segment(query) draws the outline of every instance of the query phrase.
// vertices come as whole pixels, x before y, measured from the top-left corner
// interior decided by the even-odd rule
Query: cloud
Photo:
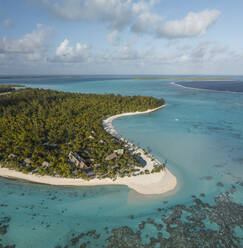
[[[136,49],[135,49],[128,45],[126,45],[122,47],[113,53],[112,57],[113,59],[124,60],[137,60],[143,57],[142,56]]]
[[[127,26],[132,16],[131,4],[131,0],[59,0],[61,1],[53,0],[42,0],[46,8],[47,8],[58,17],[68,20],[73,21],[94,21],[107,23],[110,28],[113,29],[120,30]]]
[[[39,24],[38,23],[36,31],[35,29],[30,33],[25,35],[19,39],[10,39],[7,37],[3,37],[3,38],[0,42],[0,53],[10,54],[11,53],[25,54],[29,53],[33,53],[37,51],[38,50],[43,50],[45,47],[45,43],[50,31],[50,27],[44,27],[43,25]]]
[[[229,52],[229,48],[218,43],[206,41],[202,42],[201,42],[194,46],[185,45],[179,46],[178,45],[174,51],[175,59],[175,61],[171,60],[174,63],[192,64],[196,65],[201,64],[207,64],[212,65],[213,63],[217,63],[217,61],[222,60],[230,56]]]
[[[216,10],[204,10],[204,11],[196,13],[194,12],[190,12],[184,19],[166,22],[163,26],[157,28],[156,32],[158,37],[163,37],[172,39],[177,38],[182,38],[198,36],[203,35],[212,24],[214,24],[220,15],[220,11]]]
[[[36,29],[29,33],[18,39],[11,39],[7,37],[3,37],[0,41],[0,54],[2,59],[4,57],[5,64],[18,63],[25,63],[29,61],[33,62],[36,61],[42,61],[46,58],[45,54],[47,50],[47,40],[51,31],[51,28],[38,24]]]
[[[137,17],[131,27],[131,30],[136,33],[144,33],[153,31],[153,30],[157,24],[158,26],[159,24],[164,18],[156,14],[152,13],[151,9],[156,2],[154,1],[150,1],[149,4],[148,4],[143,1],[139,1],[141,2],[134,3],[133,6],[133,13],[136,14]]]
[[[146,49],[141,50],[136,48],[134,42],[129,41],[124,45],[120,47],[111,48],[107,50],[100,51],[99,53],[93,51],[91,45],[78,43],[76,45],[70,46],[70,40],[66,39],[60,43],[56,49],[56,53],[54,57],[49,57],[48,61],[50,62],[80,64],[78,63],[86,64],[111,64],[130,64],[134,66],[143,64],[144,65],[172,65],[179,66],[177,65],[212,64],[229,56],[229,48],[218,43],[206,41],[198,43],[197,45],[193,46],[183,44],[179,44],[174,46],[168,47],[164,51],[159,48],[147,46]]]
[[[145,1],[143,0],[140,1],[126,0],[62,0],[42,0],[42,2],[46,8],[60,18],[71,21],[85,21],[90,22],[94,21],[104,23],[112,30],[119,31],[123,30],[125,28],[131,28],[131,30],[138,33],[147,32],[151,25],[155,24],[163,19],[162,17],[156,14],[152,13],[152,7],[159,2],[156,0]]]
[[[60,43],[56,50],[56,55],[54,58],[50,58],[49,60],[50,62],[67,63],[77,63],[88,62],[88,59],[91,57],[92,53],[92,48],[91,46],[86,44],[76,43],[75,47],[70,46],[69,44],[69,40],[67,39],[64,40],[64,41]]]
[[[5,19],[3,22],[4,27],[9,28],[11,28],[13,25],[12,21],[9,19]]]
[[[29,52],[17,53],[10,52],[0,53],[0,73],[34,73],[60,73],[64,74],[95,73],[108,73],[127,74],[144,73],[161,74],[165,73],[186,74],[198,73],[196,74],[211,73],[239,73],[243,63],[243,55],[242,51],[231,51],[228,47],[217,42],[205,41],[192,46],[185,41],[181,41],[170,47],[152,46],[148,44],[144,49],[140,49],[132,42],[128,42],[124,45],[120,47],[112,47],[98,52],[94,51],[89,44],[83,44],[79,42],[72,45],[70,39],[65,39],[55,48],[55,54],[47,56],[47,52],[38,52],[39,49],[34,50],[30,48]]]
[[[112,31],[108,34],[106,38],[107,38],[107,41],[111,44],[116,46],[120,44],[121,40],[120,36],[119,35],[119,31],[115,30]]]
[[[142,34],[147,33],[159,38],[164,38],[171,39],[192,37],[199,36],[205,33],[208,29],[218,18],[220,14],[220,11],[207,9],[203,11],[195,13],[196,12],[189,12],[185,19],[168,21],[164,25],[163,22],[165,18],[160,14],[154,13],[153,8],[160,0],[150,0],[148,1],[142,0],[68,0],[40,0],[44,7],[57,17],[63,19],[70,21],[93,22],[106,25],[111,31],[108,35],[108,40],[112,42],[111,40],[114,35],[113,31],[118,32],[127,28],[132,32]]]

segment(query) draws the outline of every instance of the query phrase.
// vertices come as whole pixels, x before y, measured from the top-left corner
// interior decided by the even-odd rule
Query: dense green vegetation
[[[0,85],[0,94],[3,93],[5,93],[15,91],[15,88],[11,87],[13,86],[4,85]]]
[[[1,85],[0,83],[0,94],[3,93],[12,92],[16,90],[15,87],[23,87],[20,85]]]
[[[52,90],[32,89],[22,89],[7,95],[0,96],[0,162],[3,166],[16,169],[23,172],[29,172],[41,174],[57,175],[67,177],[78,177],[87,178],[86,171],[73,166],[68,161],[68,155],[70,151],[77,152],[80,156],[86,160],[90,168],[95,172],[97,177],[114,177],[118,175],[122,176],[134,173],[133,167],[129,166],[132,164],[140,166],[138,157],[134,155],[120,142],[105,131],[102,125],[102,120],[109,116],[125,112],[142,111],[160,106],[164,104],[164,100],[150,97],[134,96],[125,96],[111,94],[107,95],[86,94],[57,92]],[[108,161],[105,160],[106,156],[112,153],[114,149],[124,148],[124,155]],[[50,166],[43,166],[44,161],[48,162]],[[28,163],[25,162],[26,158],[30,159]]]

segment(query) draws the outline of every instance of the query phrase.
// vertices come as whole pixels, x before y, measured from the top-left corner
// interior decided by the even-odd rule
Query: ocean
[[[117,131],[128,140],[145,149],[161,161],[169,160],[167,166],[178,179],[178,184],[175,190],[164,195],[150,196],[141,195],[124,186],[82,187],[58,187],[34,184],[21,181],[0,178],[0,242],[3,246],[14,245],[18,248],[91,247],[243,247],[243,139],[243,77],[234,77],[235,81],[181,81],[173,76],[173,80],[133,80],[133,76],[54,76],[39,78],[22,78],[0,79],[0,84],[23,84],[29,87],[50,89],[68,92],[95,93],[111,93],[125,95],[146,95],[165,99],[167,107],[149,114],[130,116],[117,119],[112,123]]]

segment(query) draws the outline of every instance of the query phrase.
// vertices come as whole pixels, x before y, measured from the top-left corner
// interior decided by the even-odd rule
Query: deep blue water
[[[126,117],[114,120],[114,125],[118,132],[126,138],[149,151],[157,158],[162,161],[167,159],[169,169],[178,177],[178,185],[176,190],[165,195],[157,196],[145,196],[138,194],[124,186],[86,187],[54,187],[4,179],[0,179],[0,224],[4,217],[9,217],[7,232],[0,235],[0,244],[6,245],[15,244],[19,248],[37,247],[53,247],[57,246],[80,247],[81,243],[86,243],[87,247],[105,247],[110,246],[117,247],[115,233],[119,231],[118,243],[128,246],[130,236],[133,241],[138,238],[134,233],[140,231],[140,244],[146,244],[150,247],[165,247],[162,242],[167,242],[168,247],[177,247],[185,241],[180,230],[184,230],[184,235],[199,243],[214,239],[221,240],[223,236],[229,244],[234,241],[234,245],[218,247],[241,247],[242,243],[238,239],[243,237],[242,228],[243,176],[243,94],[237,93],[219,92],[218,86],[222,84],[224,88],[232,82],[183,82],[183,86],[191,88],[179,87],[172,84],[176,80],[132,80],[132,76],[122,77],[107,76],[83,77],[74,77],[60,77],[25,79],[1,79],[0,83],[22,83],[29,87],[46,88],[70,92],[99,93],[113,93],[125,95],[146,95],[165,98],[167,107],[151,114]],[[165,222],[178,207],[179,203],[184,209],[179,219],[171,218],[170,223]],[[217,87],[217,92],[191,89],[199,87],[205,83],[213,90]],[[150,238],[157,238],[160,232],[165,240],[161,240],[152,244]],[[195,201],[195,197],[211,206],[201,205]],[[223,206],[214,201],[220,196]],[[171,245],[170,238],[180,243]],[[87,232],[95,229],[97,236]],[[210,236],[204,237],[203,230],[206,230]],[[201,220],[200,214],[206,214],[205,219]],[[237,81],[242,81],[243,77],[235,77]],[[229,228],[229,232],[224,232],[225,225]],[[142,222],[146,222],[144,228],[140,227]],[[121,228],[125,226],[129,227],[129,231]],[[76,243],[71,239],[79,237]],[[184,83],[193,84],[192,88]],[[194,233],[200,236],[190,237]],[[184,246],[189,248],[189,242]],[[188,224],[192,225],[189,231]],[[188,216],[192,218],[189,222]],[[209,247],[216,247],[210,244]]]
[[[198,89],[211,90],[217,91],[232,92],[243,92],[243,81],[190,81],[186,82],[178,82],[175,84],[190,88]]]

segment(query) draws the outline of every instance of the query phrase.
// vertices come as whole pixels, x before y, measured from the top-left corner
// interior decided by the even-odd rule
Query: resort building
[[[96,177],[96,173],[92,170],[88,171],[86,171],[86,176],[90,177],[91,178],[95,178]]]
[[[111,169],[119,169],[120,167],[120,165],[116,164],[114,165],[109,165],[108,167]]]
[[[82,168],[87,168],[87,166],[84,159],[79,156],[76,152],[73,152],[71,151],[68,156],[70,161],[75,164],[75,166],[84,169]]]
[[[42,167],[47,168],[50,166],[50,163],[46,161],[45,160],[42,164]]]
[[[25,164],[30,165],[31,164],[31,160],[29,158],[25,158],[24,160]]]
[[[124,154],[124,150],[122,149],[116,149],[118,150],[114,150],[114,152],[106,157],[105,160],[111,160],[119,156],[122,156]]]
[[[15,154],[12,153],[8,155],[8,158],[15,158],[19,157]]]
[[[105,159],[106,161],[111,160],[117,157],[117,155],[114,151],[112,154],[108,155]]]

